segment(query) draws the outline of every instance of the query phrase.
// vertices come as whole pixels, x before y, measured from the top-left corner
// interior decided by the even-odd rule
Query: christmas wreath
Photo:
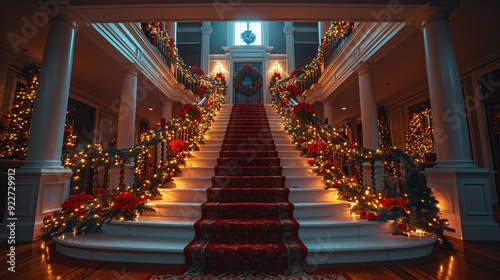
[[[236,91],[244,95],[253,95],[259,92],[260,88],[261,88],[263,79],[262,75],[251,66],[249,65],[245,65],[234,74],[233,79],[233,84]]]
[[[248,45],[252,43],[256,40],[256,36],[251,30],[247,30],[243,32],[242,31],[241,36],[242,40]]]

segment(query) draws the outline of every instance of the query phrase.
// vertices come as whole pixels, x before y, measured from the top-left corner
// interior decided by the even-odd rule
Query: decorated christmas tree
[[[0,157],[4,158],[24,160],[26,156],[33,107],[38,81],[40,69],[32,64],[23,69],[23,75],[27,80],[27,85],[18,84],[16,90],[10,116],[11,121],[7,130],[6,136],[0,141]]]
[[[380,148],[385,149],[391,148],[392,146],[391,136],[389,131],[389,127],[386,116],[385,109],[382,105],[378,109],[378,124],[379,138]]]
[[[410,114],[409,121],[408,129],[405,138],[405,150],[408,154],[412,156],[416,162],[421,162],[425,161],[426,156],[431,155],[435,153],[434,144],[432,120],[431,113],[431,109],[427,107],[421,107],[417,110],[412,110]]]
[[[70,121],[70,118],[68,117],[69,111],[66,111],[66,120],[64,130],[64,135],[61,159],[64,167],[71,169],[75,166],[74,150],[76,146],[77,140],[77,136],[73,132],[73,126]]]

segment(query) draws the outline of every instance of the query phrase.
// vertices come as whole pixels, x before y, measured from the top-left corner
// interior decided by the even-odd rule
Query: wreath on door
[[[262,85],[263,79],[262,75],[250,65],[245,65],[240,69],[236,71],[233,77],[233,85],[236,91],[240,94],[250,96],[258,93]]]

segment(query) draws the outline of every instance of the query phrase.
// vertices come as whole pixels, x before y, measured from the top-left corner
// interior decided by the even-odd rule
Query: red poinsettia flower
[[[242,71],[246,71],[248,72],[253,71],[253,67],[249,65],[246,65],[242,67]]]
[[[409,211],[409,209],[406,205],[408,204],[408,201],[400,197],[396,198],[387,198],[383,199],[379,202],[382,207],[386,207],[390,212],[394,207],[399,208],[405,211],[405,212]]]
[[[70,197],[65,200],[61,206],[64,209],[68,207],[69,207],[71,211],[73,211],[81,206],[85,204],[86,201],[93,200],[94,198],[92,195],[84,193],[79,193],[81,194],[70,195]]]
[[[289,101],[288,99],[283,99],[280,104],[281,107],[283,107],[287,105],[288,105]]]
[[[191,66],[191,69],[196,72],[201,76],[204,76],[204,72],[203,69],[202,69],[199,67],[195,66]]]
[[[302,93],[299,87],[294,85],[290,85],[286,88],[290,93],[294,93],[296,95],[301,96]]]
[[[186,143],[182,140],[180,139],[178,140],[174,140],[170,141],[168,145],[168,149],[171,151],[176,151],[178,152],[185,151],[187,150],[185,144]]]
[[[201,119],[201,112],[197,105],[186,103],[181,108],[179,112],[179,116],[181,117],[185,117],[187,113],[188,114],[196,121],[199,122]]]
[[[241,84],[239,80],[236,80],[234,84],[235,88],[237,89],[241,88]]]
[[[298,120],[301,118],[308,118],[315,114],[315,112],[311,105],[307,103],[303,102],[300,103],[294,106],[294,111],[293,111],[295,115],[295,119]]]
[[[302,71],[304,67],[302,67],[304,66],[300,67],[292,71],[291,75],[290,73],[290,78],[295,78],[297,74],[298,74]]]
[[[141,203],[141,199],[138,197],[133,195],[132,192],[121,192],[118,197],[116,197],[113,201],[117,209],[127,212],[132,212],[134,205]]]
[[[259,88],[260,84],[258,80],[257,80],[253,82],[253,87],[258,88]]]
[[[313,143],[308,147],[308,155],[315,154],[313,153],[318,154],[325,148],[326,148],[325,144],[322,141],[318,141]]]
[[[216,78],[222,79],[223,78],[223,74],[219,72],[220,73],[216,73]]]
[[[279,72],[274,72],[273,76],[272,77],[272,78],[277,79],[281,79],[282,76],[281,75]]]
[[[200,96],[205,93],[209,91],[209,88],[205,86],[199,86],[196,91],[196,95]]]
[[[173,48],[175,47],[175,42],[173,36],[171,39],[170,37],[169,44],[172,49]]]

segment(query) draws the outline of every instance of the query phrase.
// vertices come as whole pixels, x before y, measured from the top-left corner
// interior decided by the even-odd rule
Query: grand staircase
[[[195,239],[195,224],[202,216],[202,204],[207,201],[207,189],[213,186],[212,178],[217,175],[215,166],[220,165],[221,150],[233,106],[227,103],[221,109],[198,151],[192,152],[186,160],[186,166],[179,175],[169,182],[167,187],[161,189],[162,199],[150,201],[158,212],[147,212],[136,221],[113,221],[108,225],[104,225],[102,233],[79,236],[64,235],[56,239],[57,250],[65,255],[86,259],[126,262],[184,264],[186,260],[184,248]],[[305,158],[300,157],[284,128],[280,117],[271,105],[264,105],[267,118],[279,159],[281,175],[286,177],[284,187],[289,189],[288,200],[294,205],[293,216],[300,226],[298,233],[300,239],[307,249],[307,263],[311,268],[318,264],[381,261],[417,258],[432,253],[436,238],[435,234],[427,234],[420,236],[392,236],[389,224],[364,220],[350,214],[350,203],[338,199],[336,190],[325,190],[321,177],[315,175]]]

